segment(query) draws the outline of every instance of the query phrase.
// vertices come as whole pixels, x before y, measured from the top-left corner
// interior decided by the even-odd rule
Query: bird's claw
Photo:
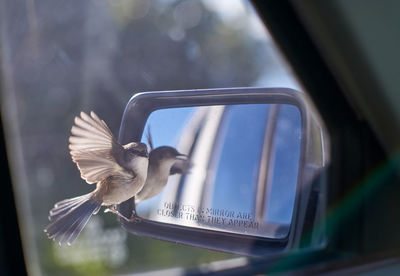
[[[138,222],[142,220],[140,218],[135,216],[135,211],[132,211],[132,214],[130,218],[128,218],[124,215],[122,214],[117,210],[111,207],[104,210],[105,213],[110,212],[111,212],[120,217],[124,219],[128,222]]]
[[[130,218],[126,220],[129,222],[140,222],[141,220],[140,218],[136,216],[136,214],[135,210],[132,210],[132,213]]]
[[[136,223],[141,221],[141,219],[140,218],[133,215],[132,215],[130,219],[126,220],[129,222],[135,222]]]

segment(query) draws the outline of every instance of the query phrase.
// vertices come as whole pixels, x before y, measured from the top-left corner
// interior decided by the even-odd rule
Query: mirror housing
[[[133,141],[140,141],[149,115],[155,110],[169,108],[222,105],[255,104],[284,104],[296,106],[301,114],[301,135],[299,173],[292,218],[287,237],[276,239],[185,226],[154,221],[137,217],[140,222],[129,222],[123,219],[119,220],[122,226],[131,233],[184,244],[233,253],[255,256],[273,256],[301,249],[307,250],[320,248],[325,245],[325,231],[323,225],[319,223],[326,210],[326,190],[325,186],[326,168],[329,161],[329,143],[325,129],[318,115],[305,94],[289,88],[233,88],[231,89],[217,89],[153,92],[140,93],[133,96],[128,103],[123,114],[119,135],[119,142],[123,144]],[[120,212],[129,217],[135,207],[134,200],[129,200],[117,206]]]

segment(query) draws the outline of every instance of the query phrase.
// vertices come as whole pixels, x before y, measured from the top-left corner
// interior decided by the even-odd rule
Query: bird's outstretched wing
[[[69,148],[72,159],[77,165],[83,179],[90,184],[96,183],[104,179],[108,176],[122,169],[115,159],[114,157],[119,152],[123,151],[122,146],[116,141],[106,123],[102,120],[92,111],[89,115],[83,112],[80,113],[80,117],[75,117],[74,124],[71,130],[72,134],[69,139]]]

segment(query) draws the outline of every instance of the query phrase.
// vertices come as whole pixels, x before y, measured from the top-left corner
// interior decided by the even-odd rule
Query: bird
[[[44,230],[49,238],[58,241],[60,245],[66,243],[70,245],[74,242],[93,214],[97,214],[102,205],[109,207],[105,211],[110,211],[127,220],[134,219],[133,214],[131,218],[127,218],[116,210],[115,206],[135,196],[142,188],[147,178],[148,162],[148,153],[146,144],[139,142],[133,142],[123,145],[117,142],[106,123],[91,110],[90,115],[82,112],[74,120],[69,139],[69,149],[72,160],[77,166],[80,172],[80,176],[89,184],[96,184],[96,189],[85,195],[63,200],[55,204],[49,215],[50,224]]]
[[[176,173],[181,173],[184,171],[177,166],[177,161],[181,160],[186,161],[187,156],[178,152],[175,148],[168,146],[161,146],[149,152],[149,162],[146,182],[142,189],[135,197],[135,204],[155,196],[160,193],[167,183],[169,175]]]
[[[190,163],[186,154],[179,153],[174,147],[166,146],[161,146],[153,149],[153,143],[150,128],[148,126],[147,139],[149,146],[149,162],[146,182],[142,189],[135,197],[135,204],[136,204],[142,201],[153,197],[160,193],[167,183],[170,175],[178,173],[183,174],[189,169]]]

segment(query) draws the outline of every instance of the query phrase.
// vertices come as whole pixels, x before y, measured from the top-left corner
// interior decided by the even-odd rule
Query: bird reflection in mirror
[[[76,163],[82,178],[89,184],[97,184],[95,190],[87,194],[58,202],[50,212],[49,218],[51,222],[45,229],[48,237],[60,243],[72,244],[76,239],[92,215],[97,213],[102,205],[109,207],[106,211],[110,211],[130,221],[136,219],[133,213],[131,218],[125,217],[116,210],[115,205],[125,201],[136,195],[142,188],[146,180],[148,168],[148,153],[146,144],[138,142],[132,142],[125,145],[119,144],[104,121],[99,118],[93,111],[88,115],[82,111],[79,116],[75,117],[74,124],[71,130],[72,134],[69,139],[69,147],[72,160]]]
[[[154,149],[153,144],[153,140],[151,134],[150,127],[147,128],[147,139],[149,147],[149,161],[147,177],[145,184],[140,192],[135,197],[135,202],[136,204],[142,201],[153,197],[159,194],[167,184],[169,176],[173,174],[183,174],[187,172],[191,165],[187,155],[179,153],[175,148],[168,146],[161,146]]]

